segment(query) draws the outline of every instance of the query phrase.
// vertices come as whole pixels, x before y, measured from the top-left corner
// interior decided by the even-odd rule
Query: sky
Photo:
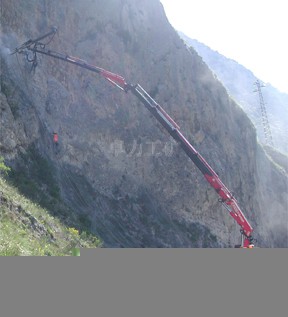
[[[269,83],[280,91],[288,94],[288,11],[286,7],[287,0],[160,0],[163,5],[169,21],[176,30],[181,31],[190,38],[195,39],[223,55],[236,61],[254,73],[254,75],[265,83]]]

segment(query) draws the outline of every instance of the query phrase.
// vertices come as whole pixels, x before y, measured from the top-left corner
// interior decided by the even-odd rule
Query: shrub
[[[7,174],[11,169],[7,166],[6,166],[4,162],[4,158],[0,156],[0,174],[2,173]]]

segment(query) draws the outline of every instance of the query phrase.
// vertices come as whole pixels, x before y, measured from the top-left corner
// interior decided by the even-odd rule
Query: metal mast
[[[262,124],[263,124],[265,140],[267,145],[274,146],[273,142],[272,135],[270,127],[266,110],[266,108],[263,97],[261,87],[264,87],[264,85],[260,83],[261,82],[257,79],[258,80],[254,83],[256,86],[256,90],[254,90],[254,92],[258,92],[260,105],[261,112],[262,118]]]

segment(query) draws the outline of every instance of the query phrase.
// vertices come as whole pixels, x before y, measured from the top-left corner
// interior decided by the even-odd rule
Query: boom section
[[[13,54],[18,53],[25,54],[28,61],[33,63],[32,66],[36,67],[37,63],[37,53],[49,56],[53,58],[61,60],[97,73],[101,75],[111,83],[123,91],[127,92],[130,91],[139,99],[150,112],[182,148],[187,155],[204,176],[208,183],[212,186],[219,196],[219,200],[225,208],[235,220],[241,228],[242,242],[241,247],[251,247],[254,240],[252,236],[253,229],[244,215],[239,206],[237,201],[233,195],[223,183],[217,174],[182,134],[178,125],[154,99],[138,84],[134,85],[127,83],[124,77],[88,63],[80,58],[45,49],[47,44],[40,42],[46,38],[52,36],[56,33],[57,28],[53,28],[50,32],[34,40],[28,40],[19,47],[14,50]],[[32,59],[29,55],[29,50],[33,54]]]
[[[253,229],[244,215],[239,206],[237,201],[233,195],[223,183],[217,174],[200,154],[196,150],[184,136],[180,131],[180,127],[175,122],[155,100],[138,84],[129,86],[129,89],[144,105],[158,121],[168,132],[174,140],[178,142],[184,151],[204,176],[208,183],[212,186],[219,196],[219,201],[223,204],[225,208],[235,220],[241,228],[241,233],[244,237],[243,242],[243,247],[249,247],[251,244],[253,239],[251,235],[253,231]]]
[[[88,63],[84,60],[76,57],[61,53],[46,49],[47,44],[40,42],[44,39],[55,35],[57,31],[57,27],[53,27],[50,32],[36,39],[32,40],[31,39],[22,44],[22,45],[14,50],[11,54],[12,55],[16,53],[25,54],[28,61],[33,63],[32,66],[36,67],[37,63],[37,53],[41,54],[70,63],[75,65],[97,73],[101,75],[111,83],[121,89],[125,91],[127,84],[122,76],[108,71],[104,69]],[[28,51],[32,52],[33,56],[29,57]]]
[[[110,82],[122,90],[125,90],[125,88],[127,84],[122,76],[115,74],[104,69],[88,63],[85,61],[77,57],[72,56],[63,54],[53,51],[36,47],[37,48],[30,48],[31,52],[43,54],[54,58],[59,59],[64,61],[86,69],[97,73],[101,75]]]

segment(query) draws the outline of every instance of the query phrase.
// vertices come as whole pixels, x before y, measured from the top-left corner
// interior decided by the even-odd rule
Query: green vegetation
[[[4,159],[0,156],[0,256],[7,256],[29,255],[38,256],[52,256],[79,255],[79,247],[90,248],[101,247],[101,241],[89,231],[91,223],[87,216],[83,214],[79,215],[75,214],[64,205],[60,198],[60,191],[55,178],[55,169],[49,161],[39,155],[32,149],[29,153],[22,157],[22,162],[18,171],[11,169],[4,164]]]
[[[80,256],[80,249],[79,248],[75,248],[73,249],[72,250],[72,255],[75,256]]]
[[[6,166],[4,162],[4,158],[0,156],[0,174],[3,173],[3,174],[7,174],[11,169],[7,166]]]
[[[34,256],[54,256],[75,255],[78,248],[93,248],[101,246],[101,242],[98,238],[84,230],[78,230],[73,227],[69,227],[65,225],[56,217],[51,216],[47,210],[34,203],[22,195],[2,177],[0,177],[0,256],[17,256],[21,255]]]

